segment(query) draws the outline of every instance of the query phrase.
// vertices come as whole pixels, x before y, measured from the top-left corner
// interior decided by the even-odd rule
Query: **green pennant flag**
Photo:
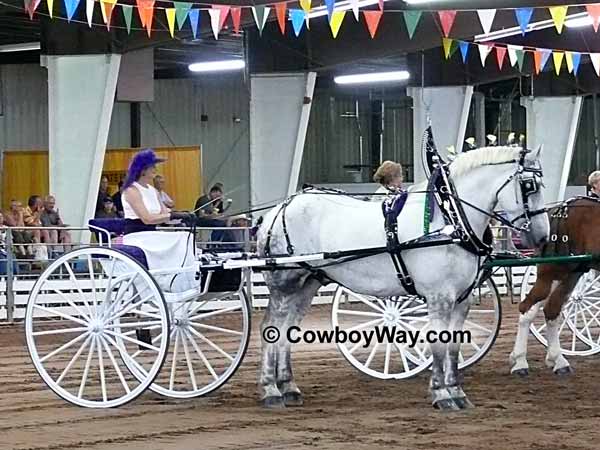
[[[522,50],[517,48],[516,53],[518,64],[519,69],[522,73],[523,69],[525,52]]]
[[[120,5],[122,6],[122,10],[126,25],[128,34],[130,34],[131,28],[132,18],[133,6],[129,5]]]
[[[176,21],[180,32],[187,18],[189,12],[192,6],[192,3],[174,1],[173,4],[176,10]]]
[[[404,11],[403,15],[410,39],[412,39],[414,35],[417,26],[420,20],[423,11],[411,10],[409,11]]]
[[[252,6],[252,10],[255,21],[259,30],[259,35],[262,35],[262,32],[265,25],[270,12],[271,8],[263,6]]]
[[[449,56],[450,56],[450,58],[454,55],[459,48],[459,42],[455,40],[453,40],[451,44]]]

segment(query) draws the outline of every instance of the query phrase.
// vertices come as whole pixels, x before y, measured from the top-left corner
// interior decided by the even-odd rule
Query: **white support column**
[[[120,64],[121,56],[116,54],[107,55],[87,55],[45,56],[45,65],[48,70],[49,122],[49,181],[50,193],[55,195],[64,221],[73,226],[86,225],[88,219],[93,217],[95,209],[100,178],[104,159]]]
[[[251,80],[250,119],[250,195],[252,207],[278,201],[296,191],[298,182],[313,93],[317,73],[302,73],[267,75],[252,75]]]
[[[429,114],[436,145],[442,156],[447,158],[446,148],[453,145],[458,153],[462,150],[473,92],[473,86],[457,86],[455,87],[408,87],[408,93],[413,99],[413,127],[414,171],[415,183],[424,181],[425,175],[422,165],[422,142],[423,134],[428,125],[427,114]]]
[[[564,199],[579,123],[583,97],[548,97],[522,98],[521,103],[527,110],[527,147],[535,150],[539,145],[543,145],[542,158],[542,163],[546,188],[545,193],[545,199],[548,203]]]

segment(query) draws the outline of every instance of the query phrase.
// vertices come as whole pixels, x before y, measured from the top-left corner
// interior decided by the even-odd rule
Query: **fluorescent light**
[[[406,81],[411,77],[408,71],[394,71],[392,72],[387,72],[371,73],[350,75],[338,76],[333,79],[336,84],[351,84],[374,83],[382,82],[401,81]]]
[[[4,45],[0,45],[0,53],[9,52],[35,51],[39,51],[41,47],[40,42],[31,42],[27,43],[11,44]]]
[[[565,22],[565,26],[569,28],[579,28],[593,25],[593,19],[588,15],[585,16],[576,18],[568,20]]]
[[[328,14],[326,5],[322,5],[311,9],[311,12],[307,14],[307,18],[313,18],[325,16]],[[347,0],[343,0],[335,3],[335,10],[338,11],[347,10],[351,10],[353,7],[353,3]],[[379,3],[379,0],[359,0],[355,4],[360,8],[367,6],[375,5]],[[390,0],[384,0],[385,2]]]
[[[193,72],[214,72],[218,71],[239,70],[245,68],[245,61],[241,59],[235,59],[233,60],[216,61],[208,62],[194,63],[189,65],[188,69]]]

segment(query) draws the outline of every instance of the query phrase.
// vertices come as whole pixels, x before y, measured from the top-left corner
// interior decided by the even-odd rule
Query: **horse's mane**
[[[497,146],[495,147],[483,147],[458,155],[454,161],[450,165],[451,177],[460,176],[478,167],[493,164],[499,164],[511,162],[520,158],[521,147]]]

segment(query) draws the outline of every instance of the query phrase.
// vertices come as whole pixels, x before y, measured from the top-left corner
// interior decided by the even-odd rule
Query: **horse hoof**
[[[454,398],[453,400],[455,404],[460,408],[458,409],[470,409],[475,407],[471,401],[466,397],[461,397],[463,398]]]
[[[281,409],[285,408],[285,404],[282,396],[269,396],[269,397],[265,397],[262,401],[264,407],[270,409]]]
[[[283,394],[283,401],[286,407],[296,407],[303,406],[303,396],[301,393],[297,392],[288,392]]]
[[[517,369],[511,372],[512,374],[521,378],[523,378],[528,377],[529,373],[527,368],[523,368],[521,369]]]
[[[460,410],[459,406],[457,405],[453,399],[441,399],[443,400],[438,400],[433,403],[433,407],[438,410],[443,411],[456,411]]]
[[[554,371],[555,375],[562,377],[565,377],[570,375],[574,373],[574,369],[570,366],[567,366],[563,367]]]

